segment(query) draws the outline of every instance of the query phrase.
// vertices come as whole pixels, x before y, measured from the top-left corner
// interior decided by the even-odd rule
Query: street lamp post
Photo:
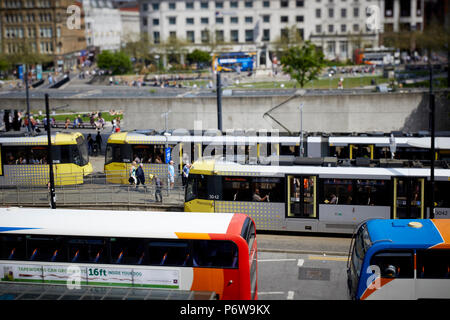
[[[299,153],[300,151],[300,157],[304,157],[304,153],[303,136],[303,120],[302,122],[303,116],[302,117],[303,108],[304,104],[302,102],[299,107],[300,111],[300,148]]]

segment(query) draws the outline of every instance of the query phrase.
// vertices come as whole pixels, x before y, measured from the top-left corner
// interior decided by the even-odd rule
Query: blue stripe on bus
[[[41,228],[33,228],[17,227],[0,227],[0,232],[16,231],[21,230],[40,229]]]

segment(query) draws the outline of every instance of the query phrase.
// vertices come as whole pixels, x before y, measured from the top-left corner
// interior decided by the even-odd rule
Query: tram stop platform
[[[2,282],[0,285],[0,300],[215,300],[215,292],[203,291],[190,291],[163,289],[128,287],[120,287],[94,286],[82,285],[78,288],[74,289],[70,289],[66,285],[21,283],[11,282]]]

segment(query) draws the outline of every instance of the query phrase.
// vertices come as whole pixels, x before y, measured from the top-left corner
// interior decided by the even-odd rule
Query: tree
[[[309,82],[318,78],[319,73],[325,65],[324,62],[324,55],[322,51],[317,49],[311,42],[307,41],[303,46],[297,46],[289,48],[281,59],[281,63],[283,67],[283,71],[290,74],[291,78],[296,80],[302,88]]]
[[[195,49],[195,50],[187,55],[187,60],[190,64],[194,63],[201,64],[209,64],[211,61],[211,56],[209,52],[200,50],[199,49]]]
[[[133,70],[131,61],[128,55],[123,52],[119,51],[114,53],[108,50],[104,50],[98,55],[97,60],[97,64],[99,68],[106,70],[110,70],[114,75],[130,73]]]

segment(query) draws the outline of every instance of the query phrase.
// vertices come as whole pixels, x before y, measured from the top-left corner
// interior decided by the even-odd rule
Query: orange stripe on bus
[[[437,219],[433,219],[432,221],[436,227],[442,237],[444,241],[444,242],[435,246],[433,246],[433,249],[438,249],[450,248],[450,223],[444,219],[442,220]]]
[[[192,291],[212,291],[221,296],[223,295],[224,285],[224,269],[200,268],[193,268],[193,282],[191,288]]]
[[[199,240],[197,239],[204,240],[210,240],[211,238],[209,234],[205,233],[193,233],[175,232],[176,236],[180,239],[194,239]]]

